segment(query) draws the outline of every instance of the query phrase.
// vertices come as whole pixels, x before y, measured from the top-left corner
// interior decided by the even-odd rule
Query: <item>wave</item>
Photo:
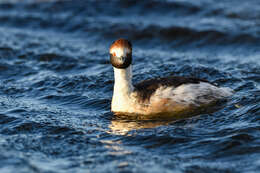
[[[205,2],[201,3],[191,3],[186,1],[182,2],[178,1],[167,2],[153,1],[142,2],[136,1],[113,1],[112,5],[119,5],[117,9],[105,2],[99,3],[92,1],[77,1],[77,3],[70,1],[52,1],[48,2],[35,3],[31,2],[14,4],[10,7],[6,4],[1,4],[0,9],[4,9],[0,14],[0,22],[3,26],[21,28],[32,30],[36,29],[43,30],[51,30],[55,32],[77,33],[81,36],[87,36],[94,35],[103,38],[112,39],[120,37],[126,37],[133,40],[140,41],[144,40],[161,41],[172,43],[176,46],[181,46],[187,44],[199,46],[202,45],[226,45],[230,44],[249,45],[254,45],[258,43],[260,37],[259,30],[252,30],[248,22],[241,21],[241,26],[236,27],[236,22],[231,20],[227,20],[225,16],[225,9],[221,9],[218,13],[219,18],[215,17],[213,23],[209,23],[206,28],[199,24],[203,18],[212,20],[206,16],[212,16],[211,13],[215,15],[216,9],[212,8],[212,2],[207,10],[204,9]],[[199,22],[194,26],[190,26],[185,20],[181,20],[180,16],[187,17]],[[102,12],[98,12],[100,7],[107,6]],[[23,6],[24,10],[20,11],[19,5]],[[155,20],[162,20],[157,22],[153,20],[153,15],[156,17]],[[197,15],[197,11],[206,11]],[[221,25],[218,25],[218,20],[221,20]],[[231,23],[223,25],[224,21]],[[10,10],[5,10],[7,5]],[[135,17],[134,21],[131,12]],[[55,14],[53,8],[55,5]],[[164,25],[160,23],[163,21]],[[177,12],[183,12],[180,14]]]

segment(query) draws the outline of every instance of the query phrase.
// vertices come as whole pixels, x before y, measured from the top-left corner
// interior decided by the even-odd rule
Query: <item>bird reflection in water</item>
[[[181,112],[178,114],[173,115],[171,114],[160,114],[151,116],[151,119],[147,119],[147,117],[133,114],[132,116],[125,115],[121,114],[114,114],[114,118],[111,120],[111,124],[109,125],[110,133],[122,135],[127,135],[129,131],[143,129],[150,128],[154,128],[167,125],[187,119],[191,118],[192,117],[199,116],[205,114],[210,114],[215,112],[223,108],[224,103],[226,103],[226,100],[222,100],[221,102],[217,102],[209,106],[202,107],[201,109],[195,109],[194,111],[190,112]]]
[[[109,124],[110,133],[112,133],[118,135],[128,135],[128,131],[129,132],[133,130],[136,130],[149,128],[153,128],[165,125],[168,125],[174,121],[175,120],[166,120],[162,121],[154,120],[129,120],[117,119],[113,119],[111,122],[110,126]]]

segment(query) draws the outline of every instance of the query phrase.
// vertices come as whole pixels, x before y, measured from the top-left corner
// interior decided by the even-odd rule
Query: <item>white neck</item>
[[[115,77],[113,96],[112,101],[112,105],[111,107],[112,111],[117,112],[124,112],[127,106],[131,103],[130,94],[131,94],[133,90],[132,79],[132,67],[131,64],[128,68],[124,69],[119,69],[114,67],[114,79]]]

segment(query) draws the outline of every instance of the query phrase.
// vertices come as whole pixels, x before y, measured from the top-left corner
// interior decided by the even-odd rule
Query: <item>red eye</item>
[[[113,56],[116,56],[116,54],[117,53],[113,52]]]

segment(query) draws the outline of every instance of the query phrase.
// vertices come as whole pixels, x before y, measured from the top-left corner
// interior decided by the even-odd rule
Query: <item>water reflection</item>
[[[110,126],[109,124],[110,133],[112,133],[118,135],[127,135],[129,131],[148,128],[153,128],[165,125],[169,125],[168,124],[173,122],[175,120],[166,120],[162,121],[154,120],[128,120],[118,119],[114,119],[113,121],[112,119]]]
[[[148,117],[152,119],[147,119],[147,117],[137,116],[139,115],[133,116],[115,115],[114,119],[111,120],[111,125],[110,123],[109,128],[113,134],[127,135],[128,132],[134,130],[149,128],[153,128],[164,125],[168,125],[171,123],[181,120],[204,114],[212,113],[223,108],[224,103],[220,103],[218,102],[213,104],[202,107],[198,109],[190,109],[185,112],[181,112],[174,114],[159,114],[152,116]]]

